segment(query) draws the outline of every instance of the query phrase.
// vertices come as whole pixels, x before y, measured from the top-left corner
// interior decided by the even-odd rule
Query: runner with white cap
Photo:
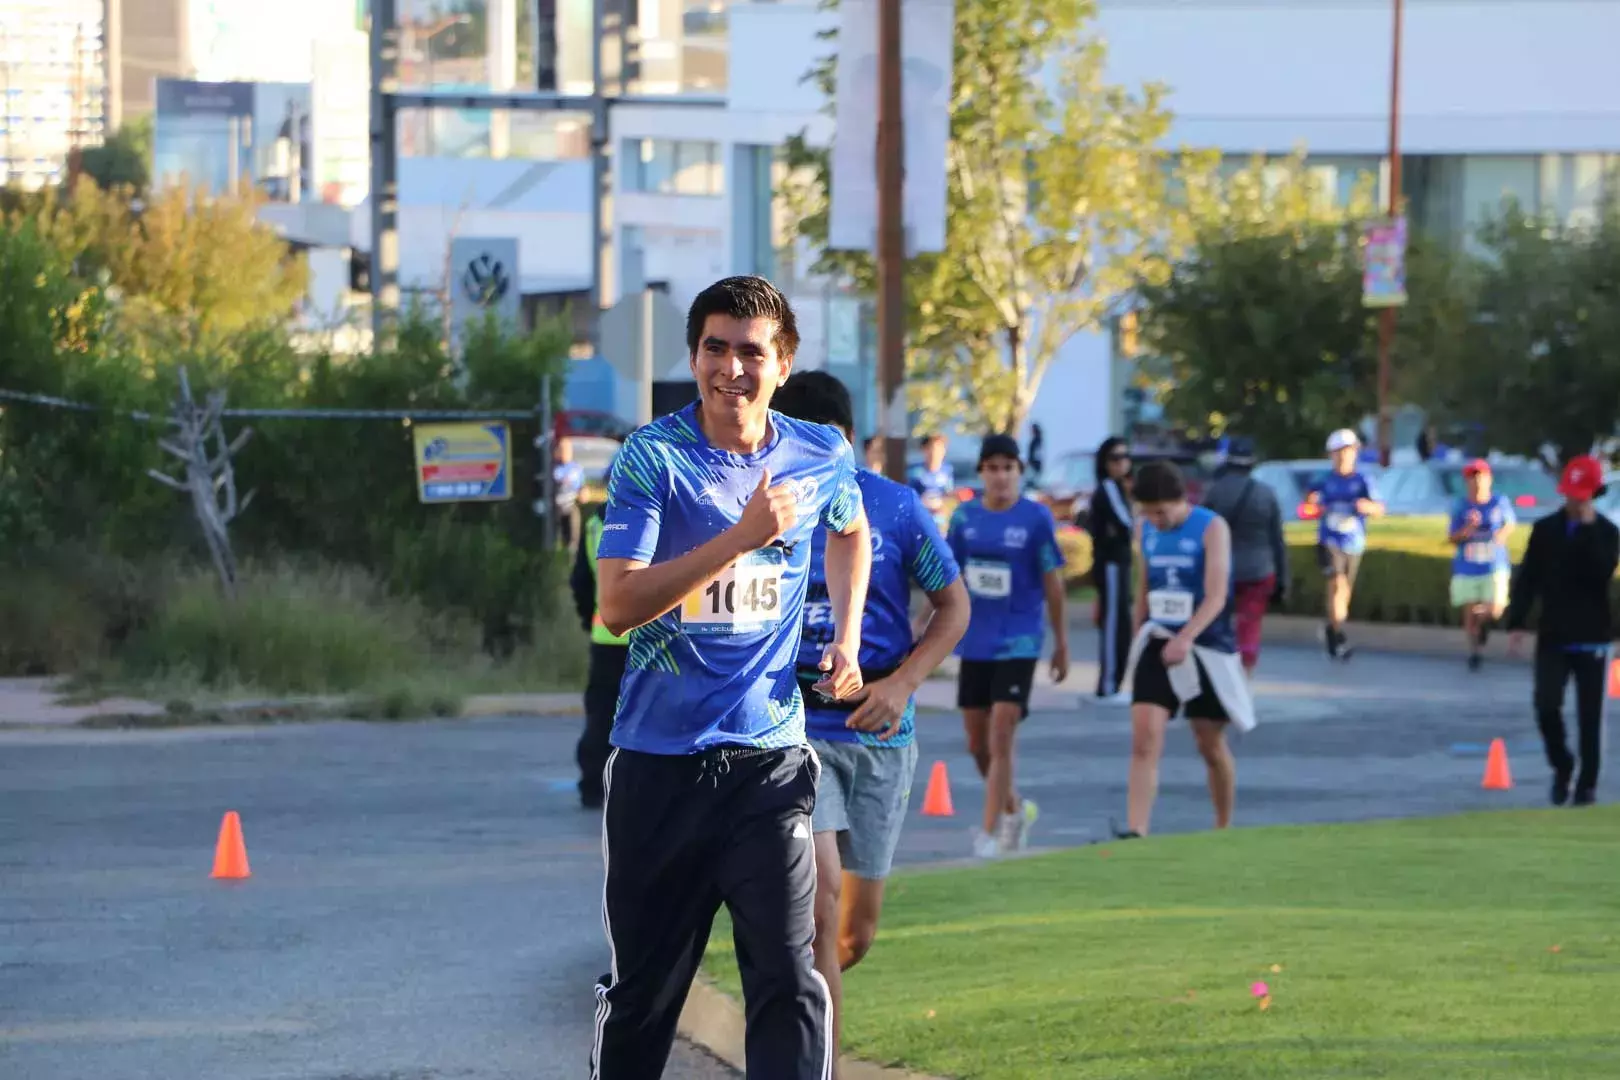
[[[1361,439],[1349,428],[1334,431],[1325,442],[1332,468],[1314,483],[1306,496],[1306,503],[1317,508],[1319,514],[1318,563],[1326,579],[1325,599],[1326,605],[1325,646],[1330,657],[1347,661],[1353,651],[1344,638],[1343,624],[1347,619],[1356,575],[1366,542],[1365,519],[1385,513],[1373,480],[1356,468]]]

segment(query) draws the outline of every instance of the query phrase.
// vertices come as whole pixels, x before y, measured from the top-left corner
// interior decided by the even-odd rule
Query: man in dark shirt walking
[[[1558,490],[1566,499],[1563,509],[1536,521],[1512,586],[1506,618],[1512,652],[1521,653],[1530,606],[1540,600],[1534,673],[1534,702],[1548,760],[1554,772],[1551,799],[1556,806],[1569,802],[1572,776],[1576,806],[1594,803],[1601,757],[1607,670],[1613,638],[1609,600],[1610,585],[1620,561],[1620,528],[1597,512],[1592,500],[1606,491],[1601,465],[1591,457],[1580,455],[1567,464]],[[1574,676],[1579,730],[1579,773],[1567,744],[1562,713],[1565,685]]]

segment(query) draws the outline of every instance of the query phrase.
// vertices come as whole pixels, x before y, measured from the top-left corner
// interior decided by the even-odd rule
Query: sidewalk
[[[65,704],[60,701],[62,680],[54,678],[0,678],[0,729],[31,729],[210,726],[224,724],[249,724],[292,720],[341,719],[357,714],[346,699],[339,697],[302,697],[227,701],[194,709],[174,708],[149,701],[112,697],[86,704]],[[583,711],[579,692],[550,692],[544,693],[471,696],[464,702],[458,718],[497,716],[553,717],[578,715]]]
[[[56,678],[0,678],[0,729],[166,727],[259,723],[293,720],[340,719],[356,714],[341,697],[323,697],[230,701],[191,711],[135,699],[109,698],[86,704],[62,704]],[[1461,658],[1468,652],[1461,632],[1456,628],[1352,623],[1347,628],[1351,641],[1364,651]],[[517,716],[536,717],[578,716],[583,710],[579,692],[555,692],[472,696],[464,702],[459,717]],[[1312,617],[1268,615],[1263,626],[1266,645],[1319,648],[1321,621]],[[918,704],[923,709],[955,711],[955,660],[951,657],[919,691]],[[1031,697],[1032,709],[1074,710],[1091,694],[1086,688],[1062,689],[1040,675]],[[1071,663],[1092,657],[1097,631],[1089,622],[1089,611],[1070,621]],[[1507,658],[1507,633],[1493,633],[1484,654],[1494,663],[1525,663]],[[1528,635],[1526,654],[1534,648],[1533,635]]]

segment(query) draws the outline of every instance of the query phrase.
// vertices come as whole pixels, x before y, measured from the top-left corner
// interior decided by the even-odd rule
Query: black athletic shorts
[[[1353,587],[1361,558],[1360,554],[1351,554],[1336,546],[1319,543],[1317,547],[1317,559],[1320,568],[1325,577],[1344,576]]]
[[[1012,703],[1020,706],[1021,718],[1027,717],[1029,710],[1028,703],[1038,661],[1033,659],[973,660],[963,659],[959,665],[957,706],[962,709],[988,709],[997,703]]]
[[[1194,655],[1201,686],[1199,695],[1184,703],[1179,701],[1172,687],[1162,654],[1167,640],[1155,638],[1145,643],[1133,676],[1133,702],[1155,705],[1167,709],[1173,718],[1183,711],[1187,717],[1216,721],[1229,721],[1229,716],[1214,690],[1206,669],[1201,661]]]

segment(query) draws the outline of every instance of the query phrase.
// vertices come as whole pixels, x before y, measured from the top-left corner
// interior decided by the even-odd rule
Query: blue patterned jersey
[[[863,468],[856,475],[871,532],[873,558],[866,605],[862,618],[860,664],[867,681],[903,662],[914,645],[910,616],[911,582],[930,593],[946,588],[960,576],[958,564],[916,491]],[[816,529],[799,657],[802,681],[812,683],[822,676],[816,670],[826,646],[833,641],[835,632],[825,573],[826,529]],[[808,699],[808,734],[817,738],[901,749],[913,740],[914,699],[909,705],[899,731],[886,740],[844,726],[854,707],[819,707],[815,695]]]
[[[971,601],[971,622],[955,653],[965,660],[1026,659],[1040,657],[1044,638],[1046,614],[1044,576],[1065,563],[1056,539],[1055,519],[1047,506],[1022,496],[1009,509],[990,511],[979,498],[958,506],[949,523],[948,543],[962,570]]]
[[[630,632],[627,661],[611,738],[617,747],[657,754],[682,754],[722,745],[781,747],[804,742],[804,713],[795,671],[814,532],[818,524],[843,532],[863,510],[851,446],[836,429],[771,413],[769,441],[753,454],[737,454],[711,446],[701,430],[695,403],[633,432],[616,455],[610,478],[598,559],[626,559],[651,564],[667,562],[699,547],[735,524],[767,467],[773,484],[794,484],[800,505],[797,523],[774,544],[748,553],[690,593],[670,612]]]

